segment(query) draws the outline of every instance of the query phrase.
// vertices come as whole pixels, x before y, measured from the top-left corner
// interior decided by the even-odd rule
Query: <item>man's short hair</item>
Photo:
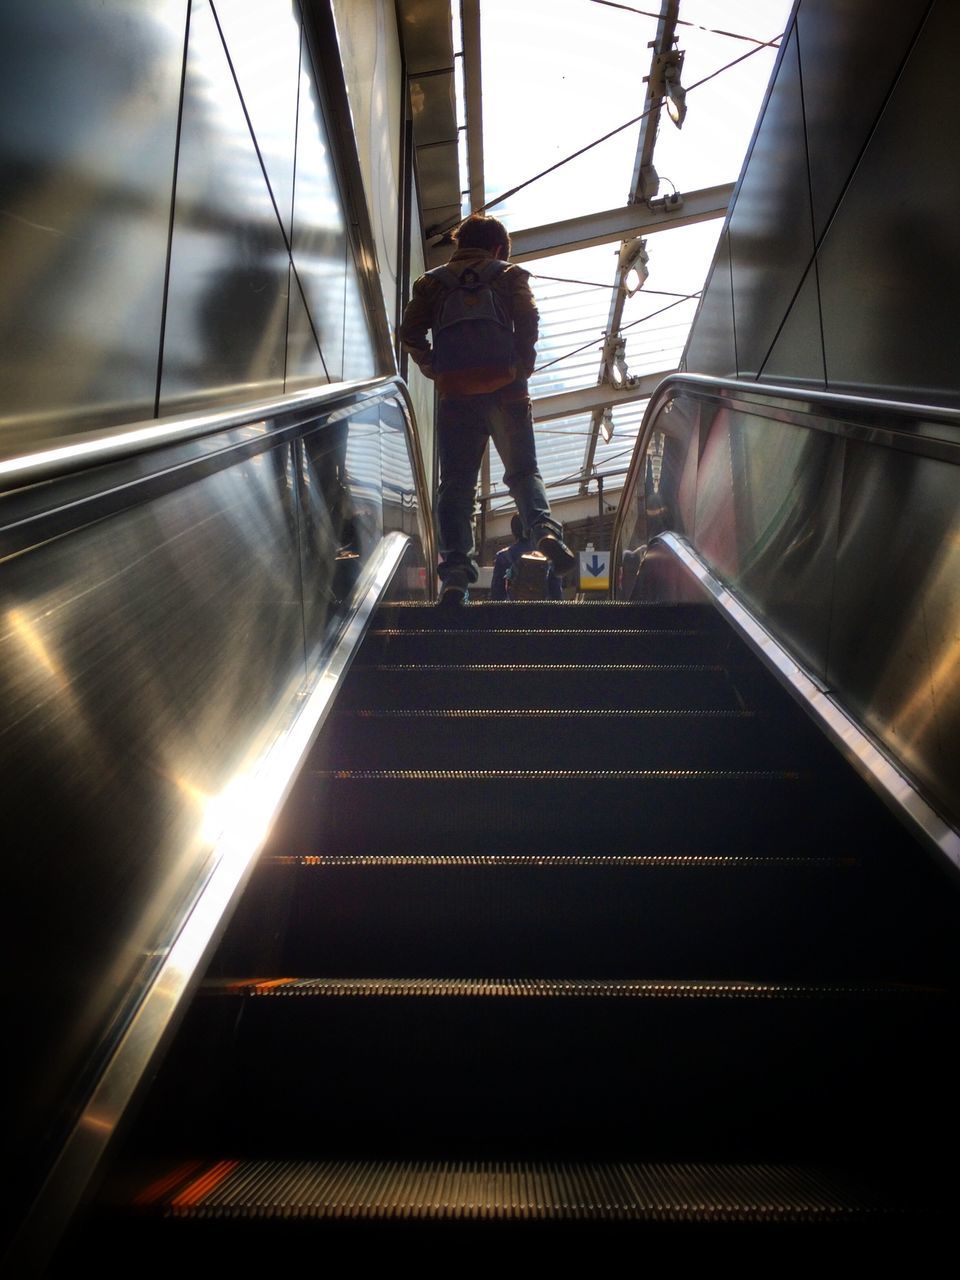
[[[471,214],[453,233],[453,238],[459,248],[478,248],[494,254],[498,248],[503,248],[503,257],[508,258],[511,251],[511,240],[509,234],[503,224],[495,218],[480,214]]]

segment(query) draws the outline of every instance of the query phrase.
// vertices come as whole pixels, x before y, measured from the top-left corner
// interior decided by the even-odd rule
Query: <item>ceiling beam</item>
[[[532,399],[532,409],[534,421],[541,422],[585,412],[589,412],[622,403],[648,398],[663,379],[675,373],[675,368],[638,377],[632,385],[617,389],[608,383]]]
[[[632,205],[643,204],[649,209],[658,192],[659,180],[653,165],[654,150],[659,124],[662,96],[662,83],[654,73],[658,60],[668,54],[673,47],[680,0],[663,0],[655,39],[652,43],[653,61],[650,75],[646,78],[647,88],[644,117],[641,126],[629,199]],[[628,245],[646,244],[642,239],[630,237],[622,242],[605,334],[605,340],[598,377],[599,384],[609,381],[609,359],[613,358],[609,345],[619,335],[626,298],[624,283],[626,269],[623,254]],[[592,412],[591,423],[582,466],[581,492],[586,492],[587,480],[593,470],[604,410],[597,406]]]
[[[652,74],[646,78],[647,90],[631,186],[630,203],[645,202],[657,196],[659,187],[659,177],[653,165],[654,151],[659,126],[662,103],[662,81]],[[680,0],[663,0],[656,36],[650,47],[654,48],[654,67],[658,58],[671,50],[674,39]]]
[[[511,233],[511,262],[549,256],[588,247],[610,243],[725,216],[735,187],[734,182],[700,190],[682,195],[674,205],[670,196],[663,201],[652,201],[652,208],[645,204],[636,204],[530,228]],[[447,246],[447,253],[452,252],[452,246]]]
[[[470,210],[475,211],[482,208],[485,196],[482,130],[482,98],[480,0],[461,0],[461,23],[468,175]]]

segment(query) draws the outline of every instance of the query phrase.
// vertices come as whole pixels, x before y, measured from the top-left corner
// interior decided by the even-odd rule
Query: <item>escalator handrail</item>
[[[879,437],[881,432],[893,432],[910,441],[911,448],[919,452],[944,454],[960,464],[960,410],[949,407],[816,390],[809,388],[713,377],[679,372],[662,379],[650,397],[631,458],[617,510],[611,542],[611,596],[615,596],[625,523],[632,508],[635,490],[642,477],[644,462],[659,414],[670,400],[685,392],[701,399],[709,399],[755,411],[758,417],[774,417],[783,405],[808,407],[802,423],[808,429],[838,432],[860,438]],[[956,429],[956,438],[931,437],[918,432],[919,423],[944,425]]]
[[[8,489],[35,482],[76,473],[85,469],[138,455],[293,413],[302,414],[319,410],[328,411],[367,399],[382,398],[385,392],[394,391],[402,397],[411,418],[415,418],[409,391],[403,379],[394,374],[375,378],[324,384],[282,396],[202,413],[183,414],[103,428],[33,451],[0,460],[0,489]]]
[[[435,565],[437,558],[432,507],[414,407],[406,382],[396,374],[324,385],[278,398],[200,414],[183,415],[106,428],[38,450],[0,460],[0,494],[24,491],[41,482],[64,480],[114,463],[127,462],[166,450],[255,426],[260,428],[259,438],[309,425],[309,419],[392,397],[400,402],[416,493],[420,537],[426,565]]]

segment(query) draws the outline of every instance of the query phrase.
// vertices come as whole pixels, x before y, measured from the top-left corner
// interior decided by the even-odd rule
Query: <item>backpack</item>
[[[431,328],[434,348],[432,363],[437,374],[465,374],[484,371],[484,389],[490,389],[491,371],[497,386],[503,386],[514,380],[516,367],[512,318],[505,300],[492,286],[492,281],[511,265],[501,260],[493,260],[478,270],[469,267],[460,276],[446,266],[435,268],[428,274],[442,285],[442,291],[434,305]]]

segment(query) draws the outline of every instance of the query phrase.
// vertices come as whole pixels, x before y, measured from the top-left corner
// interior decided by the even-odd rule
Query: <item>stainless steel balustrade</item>
[[[404,383],[390,378],[331,387],[226,413],[143,424],[4,463],[0,479],[0,676],[5,714],[0,743],[7,899],[16,906],[6,972],[17,975],[5,1025],[17,1107],[7,1136],[21,1191],[9,1197],[6,1237],[27,1217],[19,1242],[51,1238],[71,1211],[210,950],[359,641],[367,618],[380,596],[431,598],[435,552],[422,463]]]
[[[901,800],[886,796],[901,812],[926,810],[927,835],[955,864],[960,861],[960,411],[945,408],[678,374],[663,381],[651,399],[627,478],[613,537],[612,560],[630,580],[641,553],[661,535],[688,556],[688,567],[750,616],[764,637],[754,645],[780,648],[777,662],[795,667],[843,715],[842,746],[876,786],[879,780],[861,758],[874,747],[896,768]]]

